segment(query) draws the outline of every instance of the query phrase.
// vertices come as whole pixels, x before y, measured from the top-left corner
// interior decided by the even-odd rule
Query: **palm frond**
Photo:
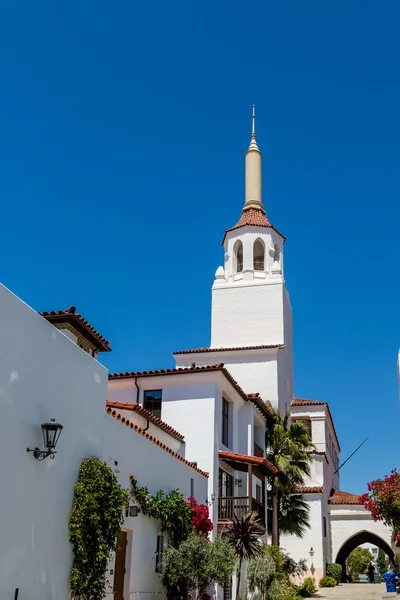
[[[234,550],[239,558],[244,559],[252,558],[260,554],[262,547],[262,543],[260,539],[265,533],[265,529],[260,520],[257,513],[253,511],[239,517],[234,516],[232,520],[223,529],[222,534],[227,540]]]

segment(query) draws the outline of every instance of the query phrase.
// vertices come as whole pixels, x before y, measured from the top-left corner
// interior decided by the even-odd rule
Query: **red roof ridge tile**
[[[223,460],[226,459],[235,460],[235,459],[250,463],[255,465],[262,466],[266,467],[270,472],[274,473],[278,473],[278,469],[269,461],[266,458],[243,454],[233,452],[229,451],[223,451],[219,450],[219,455]]]
[[[162,442],[147,432],[146,432],[140,427],[111,408],[107,408],[107,413],[118,420],[119,420],[131,429],[135,431],[167,452],[172,456],[177,459],[189,466],[198,472],[202,475],[208,478],[210,474],[202,470],[167,446]]]
[[[271,344],[267,345],[244,346],[232,347],[227,347],[213,348],[207,347],[176,351],[173,353],[174,355],[189,354],[199,353],[214,352],[226,352],[247,350],[268,349],[281,349],[285,348],[285,344]]]
[[[332,505],[360,505],[360,497],[359,495],[343,491],[342,490],[332,489],[329,498],[328,503]]]
[[[321,451],[315,450],[309,453],[312,455],[320,455],[325,457],[327,464],[330,464],[326,453],[325,451]]]
[[[276,229],[270,222],[263,211],[259,209],[251,209],[243,210],[240,218],[236,225],[226,230],[223,239],[222,244],[223,244],[227,233],[234,230],[244,226],[269,227],[275,231],[285,240],[285,236]]]
[[[132,403],[107,400],[106,405],[107,408],[117,408],[121,410],[130,410],[138,413],[153,423],[161,429],[162,429],[174,437],[184,441],[184,436],[172,427],[139,404]]]
[[[296,488],[296,493],[302,494],[313,493],[323,493],[324,491],[324,487],[322,486],[302,486]]]
[[[67,310],[63,311],[62,310],[56,311],[47,311],[37,313],[50,322],[57,320],[61,317],[67,317],[67,322],[76,320],[98,340],[101,344],[102,348],[106,351],[111,351],[110,345],[110,341],[103,337],[81,314],[77,313],[75,306],[70,306]]]

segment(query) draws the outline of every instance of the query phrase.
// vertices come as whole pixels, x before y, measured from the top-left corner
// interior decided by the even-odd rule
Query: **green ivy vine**
[[[116,539],[124,520],[123,510],[128,505],[129,493],[121,488],[113,471],[108,465],[95,456],[83,460],[79,470],[78,480],[74,489],[74,496],[69,523],[70,541],[73,547],[73,564],[70,574],[70,587],[72,595],[85,600],[102,600],[106,592],[107,584],[107,578],[106,574],[109,560],[116,549]]]
[[[177,548],[181,542],[187,539],[192,530],[191,521],[191,508],[186,502],[183,496],[177,489],[167,494],[161,490],[154,495],[151,495],[146,487],[139,487],[135,478],[131,477],[131,490],[132,496],[138,503],[143,514],[161,521],[161,531],[168,531],[171,545]]]

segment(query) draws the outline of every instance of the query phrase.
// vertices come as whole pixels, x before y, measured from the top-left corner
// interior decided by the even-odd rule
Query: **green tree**
[[[261,554],[249,560],[247,571],[247,584],[249,593],[254,597],[258,596],[260,600],[265,600],[269,588],[272,580],[273,575],[275,572],[275,563],[271,556],[264,553]]]
[[[284,533],[294,535],[300,538],[304,536],[306,529],[310,527],[309,519],[310,507],[302,494],[286,494],[279,491],[278,529],[279,533]],[[269,493],[267,501],[268,505],[268,532],[272,533],[272,498]]]
[[[388,571],[389,566],[389,562],[384,552],[380,547],[378,551],[377,564],[378,570],[380,574],[381,575],[386,572]]]
[[[187,594],[196,593],[198,599],[205,593],[208,587],[216,583],[222,586],[227,585],[233,574],[236,561],[235,553],[227,541],[221,537],[217,537],[215,541],[211,542],[204,536],[192,534],[175,549],[171,544],[163,553],[162,581],[169,591],[168,596],[178,598],[187,598]]]
[[[361,574],[364,574],[366,571],[368,566],[374,559],[373,555],[366,549],[360,547],[356,547],[350,554],[348,558],[348,564],[350,573],[353,577],[357,577]]]
[[[279,517],[281,505],[286,510],[281,516],[281,528],[302,538],[306,529],[310,527],[309,516],[305,503],[300,501],[299,495],[295,493],[297,488],[304,484],[304,478],[311,475],[310,466],[313,460],[310,454],[315,448],[312,442],[308,426],[301,420],[290,421],[290,413],[284,415],[274,412],[274,420],[269,420],[266,436],[266,458],[279,470],[271,479],[271,492],[272,514],[271,522],[272,544],[279,545]],[[286,524],[283,516],[286,515]]]
[[[227,524],[223,530],[223,535],[233,549],[239,561],[237,576],[237,587],[236,598],[239,599],[240,584],[243,560],[247,560],[260,555],[263,546],[260,538],[265,534],[265,529],[258,517],[257,513],[253,511],[239,517],[234,516],[232,520]]]

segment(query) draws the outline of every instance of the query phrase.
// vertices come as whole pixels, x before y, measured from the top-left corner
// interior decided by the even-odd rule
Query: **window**
[[[156,560],[155,567],[155,572],[159,574],[162,572],[162,554],[164,550],[164,539],[163,535],[158,535],[157,538]]]
[[[280,249],[278,245],[276,244],[275,243],[274,250],[274,262],[279,263],[280,259]]]
[[[224,471],[221,468],[219,471],[219,497],[233,497],[233,476]]]
[[[326,537],[327,537],[327,522],[326,517],[323,517],[323,536]]]
[[[262,503],[262,485],[257,483],[256,486],[256,501],[260,503]]]
[[[194,480],[192,477],[190,480],[190,497],[192,497],[193,498],[195,494],[194,484]]]
[[[153,413],[156,417],[161,418],[162,391],[163,390],[148,390],[144,392],[144,396],[143,407],[147,410]]]
[[[228,447],[229,443],[229,405],[228,401],[224,398],[222,398],[222,443],[226,446]]]
[[[238,240],[235,244],[234,249],[234,257],[235,259],[234,272],[238,273],[243,271],[243,247],[242,243]]]
[[[256,240],[254,244],[253,251],[253,266],[254,270],[259,271],[264,271],[264,245],[262,241],[260,240]]]

